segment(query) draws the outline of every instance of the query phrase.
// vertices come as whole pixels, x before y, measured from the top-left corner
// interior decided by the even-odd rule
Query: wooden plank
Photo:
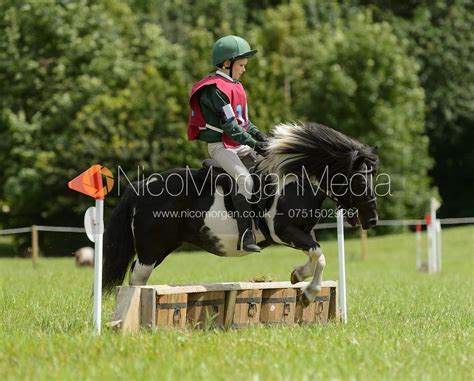
[[[328,320],[334,320],[334,321],[339,323],[341,320],[341,314],[338,288],[336,284],[336,287],[332,287],[331,290],[331,296],[329,310],[328,316]]]
[[[141,326],[149,330],[155,329],[156,325],[156,290],[148,288],[143,288],[141,291]]]
[[[117,295],[117,299],[115,309],[111,321],[108,325],[117,329],[123,334],[139,331],[140,325],[140,297],[141,291],[140,287],[119,287]]]
[[[328,320],[329,310],[330,304],[331,288],[323,288],[320,293],[316,297],[314,304],[316,305],[315,318],[315,322],[319,324],[327,324]]]
[[[236,297],[237,295],[237,290],[233,290],[226,292],[226,299],[225,312],[224,327],[226,328],[230,328],[232,324],[234,314]]]
[[[168,294],[166,295],[156,295],[156,326],[171,326],[179,328],[184,328],[186,323],[187,297],[187,294]]]
[[[117,300],[112,321],[106,325],[117,329],[123,333],[134,332],[138,331],[141,326],[148,329],[153,329],[157,326],[171,326],[184,328],[187,321],[192,323],[205,321],[203,309],[196,308],[193,313],[193,306],[188,306],[188,300],[194,300],[215,299],[216,293],[224,294],[223,288],[232,288],[225,292],[225,305],[220,304],[218,325],[222,325],[227,328],[257,323],[261,318],[263,322],[278,323],[277,315],[281,315],[281,307],[274,303],[275,310],[271,311],[266,309],[265,303],[261,306],[262,297],[277,297],[277,292],[282,291],[275,286],[284,285],[291,285],[287,290],[290,294],[296,292],[301,293],[301,287],[309,282],[302,282],[293,286],[288,282],[230,282],[226,283],[215,283],[208,285],[147,286],[117,287]],[[294,320],[289,318],[283,320],[285,324],[299,323],[306,324],[318,322],[324,324],[331,320],[338,321],[340,314],[338,303],[337,281],[326,281],[322,290],[318,298],[327,298],[313,303],[304,309],[298,301],[292,310],[290,305],[289,315],[294,314]],[[211,291],[207,290],[200,296],[196,291],[201,287],[211,289],[215,286],[220,291]],[[259,302],[252,305],[248,302],[241,302],[243,298],[259,298]],[[190,290],[190,294],[183,293],[173,294],[168,292]],[[212,315],[212,311],[207,308],[208,315]],[[157,289],[162,290],[165,294],[160,294]],[[187,311],[191,312],[187,319]],[[252,287],[247,289],[241,287]]]
[[[303,325],[309,324],[313,324],[315,319],[316,313],[316,306],[314,302],[309,304],[310,305],[304,308],[301,302],[300,303],[302,291],[300,289],[298,292],[296,305],[295,308],[295,323]]]
[[[211,291],[220,291],[243,290],[273,289],[284,288],[300,289],[308,285],[310,282],[301,282],[296,284],[292,284],[289,282],[225,282],[221,283],[199,284],[166,285],[154,285],[140,286],[143,288],[151,288],[155,289],[158,295],[187,293],[185,294]],[[322,281],[322,287],[336,287],[337,282],[333,281]]]
[[[287,289],[267,289],[262,291],[262,299],[260,319],[261,322],[267,324],[294,324],[295,320],[295,310],[297,290],[289,288]]]
[[[249,290],[241,290],[237,291],[234,311],[232,325],[233,328],[237,328],[257,323],[260,321],[261,300],[262,294],[262,290],[258,289],[251,289]]]
[[[321,291],[316,297],[314,301],[308,306],[304,308],[303,307],[300,301],[300,296],[302,291],[299,291],[296,306],[295,321],[299,324],[312,324],[316,323],[321,324],[326,324],[328,320],[330,306],[331,296],[331,290],[335,288],[328,287],[324,287]]]
[[[216,292],[193,293],[188,295],[186,318],[187,324],[194,328],[202,328],[210,326],[213,327],[222,327],[224,323],[225,291],[214,291]]]

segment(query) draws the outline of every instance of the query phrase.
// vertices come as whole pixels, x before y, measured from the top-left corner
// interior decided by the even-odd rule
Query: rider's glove
[[[267,148],[268,150],[268,144],[264,142],[258,141],[257,140],[255,147],[254,145],[254,149],[257,153],[258,154],[265,157],[268,153]]]
[[[267,135],[259,131],[255,133],[254,138],[259,142],[266,142],[268,139]]]

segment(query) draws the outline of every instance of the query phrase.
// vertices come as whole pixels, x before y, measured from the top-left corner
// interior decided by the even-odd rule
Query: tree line
[[[315,121],[332,127],[365,143],[379,146],[380,170],[391,175],[391,196],[379,201],[381,218],[417,218],[424,214],[431,195],[442,195],[445,214],[451,217],[473,214],[473,201],[460,177],[472,173],[474,162],[471,146],[473,131],[467,127],[472,121],[472,39],[469,27],[473,22],[470,1],[335,1],[297,0],[293,1],[205,0],[199,2],[162,0],[32,1],[4,0],[0,6],[0,82],[2,86],[0,115],[0,227],[39,224],[81,226],[83,213],[90,203],[67,189],[66,182],[94,163],[101,163],[116,172],[118,165],[132,175],[139,168],[149,173],[187,165],[197,167],[207,155],[205,144],[185,140],[189,92],[192,84],[210,72],[210,49],[216,39],[227,34],[242,35],[259,52],[249,63],[243,81],[248,93],[250,118],[261,130],[269,132],[274,124],[292,121]],[[110,210],[118,198],[116,193],[106,199]]]

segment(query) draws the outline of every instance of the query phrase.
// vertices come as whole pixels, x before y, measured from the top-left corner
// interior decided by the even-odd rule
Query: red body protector
[[[248,117],[247,100],[245,90],[240,82],[233,82],[218,75],[207,77],[194,84],[191,92],[190,101],[190,110],[189,114],[187,135],[189,140],[196,140],[199,136],[200,130],[205,129],[206,124],[200,108],[199,99],[197,95],[198,91],[203,87],[215,84],[228,98],[237,120],[239,124],[244,130],[248,130]],[[222,141],[225,148],[233,148],[241,145],[222,132]]]

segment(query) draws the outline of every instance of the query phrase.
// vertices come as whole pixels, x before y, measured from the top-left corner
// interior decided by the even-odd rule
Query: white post
[[[430,207],[431,220],[430,227],[430,237],[431,239],[429,248],[430,260],[431,264],[430,265],[430,272],[439,272],[438,266],[438,262],[437,255],[438,257],[437,244],[437,222],[436,211],[440,208],[440,204],[435,198],[431,198]]]
[[[438,272],[441,272],[442,266],[442,248],[441,229],[441,224],[440,220],[436,220],[436,224],[437,250],[437,268]]]
[[[417,222],[416,227],[416,267],[418,271],[420,271],[422,267],[422,263],[421,244],[421,231],[422,225],[421,227],[421,222]]]
[[[103,239],[104,226],[103,219],[104,199],[96,199],[96,224],[94,263],[94,304],[93,311],[94,333],[96,335],[101,335],[101,316],[102,294],[102,261]]]
[[[433,246],[432,242],[433,242],[431,213],[430,215],[430,222],[427,226],[427,261],[428,273],[430,273],[434,272],[433,263]]]
[[[436,247],[436,214],[432,212],[431,214],[430,233],[430,251],[431,271],[429,272],[437,272]]]
[[[343,323],[347,323],[347,316],[346,293],[346,287],[345,264],[344,241],[344,222],[343,211],[340,207],[337,210],[337,228],[338,248],[339,270],[339,284],[340,302],[342,318]]]

